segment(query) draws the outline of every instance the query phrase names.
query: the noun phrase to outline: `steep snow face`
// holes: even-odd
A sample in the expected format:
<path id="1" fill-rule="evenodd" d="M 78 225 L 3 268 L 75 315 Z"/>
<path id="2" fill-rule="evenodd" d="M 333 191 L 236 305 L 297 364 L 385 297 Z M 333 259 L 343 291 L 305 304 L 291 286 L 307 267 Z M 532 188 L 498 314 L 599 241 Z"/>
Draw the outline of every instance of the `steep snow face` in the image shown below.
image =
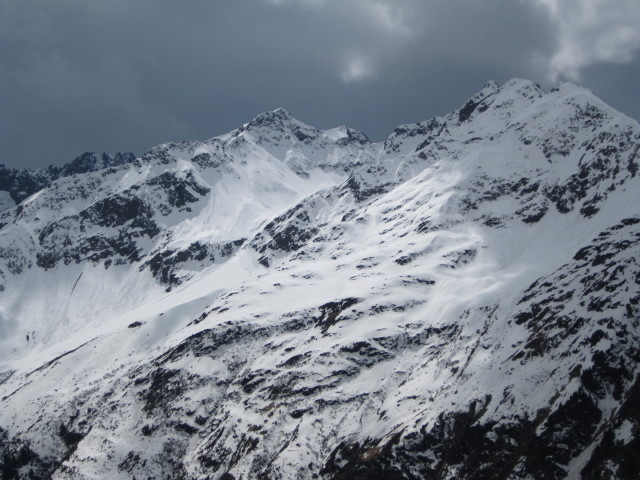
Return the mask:
<path id="1" fill-rule="evenodd" d="M 63 177 L 27 199 L 18 207 L 2 213 L 0 280 L 4 296 L 0 312 L 2 360 L 50 343 L 89 325 L 101 324 L 116 314 L 156 298 L 167 288 L 191 277 L 192 272 L 214 267 L 227 259 L 262 225 L 306 196 L 337 183 L 345 176 L 344 172 L 327 171 L 290 145 L 281 157 L 276 157 L 258 144 L 267 142 L 264 132 L 256 137 L 246 131 L 235 133 L 208 141 L 159 145 L 131 164 L 85 174 Z M 344 161 L 346 169 L 353 153 L 350 147 L 338 146 L 322 137 L 323 144 L 333 144 L 340 152 L 330 151 L 329 157 Z M 276 129 L 270 143 L 282 142 L 282 132 Z M 292 170 L 292 157 L 298 161 Z M 305 125 L 291 119 L 298 126 Z"/>
<path id="2" fill-rule="evenodd" d="M 345 127 L 324 131 L 303 124 L 281 109 L 263 114 L 231 133 L 207 141 L 160 145 L 129 165 L 61 179 L 2 215 L 0 235 L 1 281 L 0 455 L 7 478 L 332 478 L 633 478 L 637 473 L 640 330 L 638 164 L 640 126 L 573 84 L 546 93 L 529 81 L 515 79 L 502 86 L 491 83 L 451 115 L 397 128 L 382 144 L 372 144 L 364 135 Z"/>

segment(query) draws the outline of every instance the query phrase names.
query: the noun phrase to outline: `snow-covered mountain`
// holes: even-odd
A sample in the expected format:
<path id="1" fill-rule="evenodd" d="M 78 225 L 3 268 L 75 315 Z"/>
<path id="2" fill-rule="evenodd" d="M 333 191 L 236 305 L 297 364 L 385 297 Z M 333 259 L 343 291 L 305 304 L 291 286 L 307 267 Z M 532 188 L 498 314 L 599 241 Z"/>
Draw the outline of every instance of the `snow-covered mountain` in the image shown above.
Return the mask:
<path id="1" fill-rule="evenodd" d="M 640 467 L 640 178 L 638 174 L 640 125 L 603 103 L 589 91 L 571 84 L 546 92 L 525 79 L 499 86 L 491 82 L 453 114 L 397 128 L 383 143 L 371 143 L 364 134 L 345 127 L 322 131 L 298 121 L 283 109 L 264 113 L 235 131 L 206 141 L 163 144 L 135 159 L 58 177 L 0 215 L 0 470 L 4 478 L 108 479 L 254 479 L 637 478 Z"/>

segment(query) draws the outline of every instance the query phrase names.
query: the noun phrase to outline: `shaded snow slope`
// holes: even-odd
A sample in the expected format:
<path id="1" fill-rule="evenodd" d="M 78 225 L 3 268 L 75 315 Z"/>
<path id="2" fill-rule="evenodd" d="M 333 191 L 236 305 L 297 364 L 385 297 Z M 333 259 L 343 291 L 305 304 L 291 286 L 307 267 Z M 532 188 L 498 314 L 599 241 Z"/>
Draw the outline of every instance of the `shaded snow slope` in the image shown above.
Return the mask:
<path id="1" fill-rule="evenodd" d="M 370 143 L 363 134 L 345 127 L 321 131 L 297 121 L 283 109 L 268 112 L 228 134 L 207 141 L 160 145 L 129 165 L 61 179 L 2 215 L 0 235 L 1 280 L 0 457 L 6 478 L 187 478 L 262 479 L 577 478 L 633 478 L 637 473 L 639 377 L 640 226 L 638 164 L 640 126 L 583 89 L 570 84 L 546 93 L 529 81 L 515 79 L 502 86 L 491 83 L 451 115 L 397 128 L 382 144 Z"/>

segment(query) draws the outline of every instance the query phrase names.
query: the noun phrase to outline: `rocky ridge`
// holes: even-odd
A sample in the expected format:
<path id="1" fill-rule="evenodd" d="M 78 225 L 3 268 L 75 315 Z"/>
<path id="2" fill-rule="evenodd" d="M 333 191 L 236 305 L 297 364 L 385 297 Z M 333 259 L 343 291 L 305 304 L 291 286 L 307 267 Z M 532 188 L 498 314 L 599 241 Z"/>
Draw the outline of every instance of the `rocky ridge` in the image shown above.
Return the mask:
<path id="1" fill-rule="evenodd" d="M 6 192 L 1 198 L 0 210 L 5 210 L 18 204 L 30 196 L 49 186 L 57 179 L 96 171 L 128 164 L 135 160 L 135 156 L 131 153 L 117 153 L 113 155 L 105 152 L 99 155 L 93 152 L 87 152 L 61 167 L 53 165 L 42 169 L 26 169 L 22 170 L 9 168 L 0 163 L 0 192 Z"/>

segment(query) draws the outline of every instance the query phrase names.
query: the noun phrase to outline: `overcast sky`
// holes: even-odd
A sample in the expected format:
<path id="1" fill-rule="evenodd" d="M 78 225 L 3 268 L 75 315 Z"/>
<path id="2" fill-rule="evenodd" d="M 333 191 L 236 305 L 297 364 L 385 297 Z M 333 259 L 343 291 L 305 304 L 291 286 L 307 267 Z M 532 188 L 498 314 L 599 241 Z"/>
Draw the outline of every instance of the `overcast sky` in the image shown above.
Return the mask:
<path id="1" fill-rule="evenodd" d="M 158 143 L 188 139 L 205 139 L 227 132 L 264 111 L 285 106 L 296 118 L 322 129 L 345 124 L 363 131 L 374 140 L 382 140 L 399 124 L 420 121 L 457 109 L 489 79 L 502 83 L 513 77 L 529 78 L 547 87 L 570 80 L 592 89 L 607 102 L 632 117 L 640 119 L 640 0 L 136 0 L 0 0 L 0 162 L 13 167 L 33 167 L 66 163 L 84 151 L 133 151 L 137 156 Z"/>

